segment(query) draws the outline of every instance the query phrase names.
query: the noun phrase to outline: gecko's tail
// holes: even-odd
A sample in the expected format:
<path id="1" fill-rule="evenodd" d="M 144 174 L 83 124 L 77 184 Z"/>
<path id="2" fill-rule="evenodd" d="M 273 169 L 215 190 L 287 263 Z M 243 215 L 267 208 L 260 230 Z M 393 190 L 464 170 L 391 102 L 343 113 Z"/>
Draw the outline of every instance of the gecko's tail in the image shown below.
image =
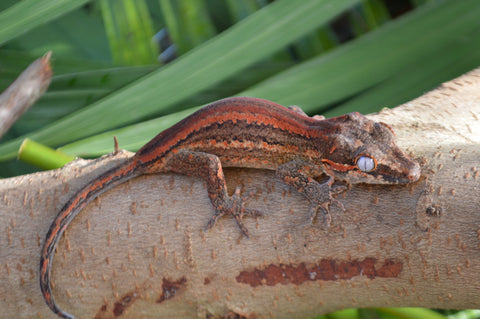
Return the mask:
<path id="1" fill-rule="evenodd" d="M 51 225 L 46 237 L 41 253 L 40 270 L 40 286 L 45 302 L 51 310 L 61 318 L 72 319 L 75 317 L 65 312 L 57 306 L 52 295 L 51 282 L 51 268 L 53 259 L 57 245 L 63 233 L 70 223 L 75 217 L 85 206 L 102 193 L 141 174 L 137 172 L 137 166 L 135 161 L 129 159 L 125 164 L 112 168 L 86 185 L 68 201 L 60 211 Z"/>

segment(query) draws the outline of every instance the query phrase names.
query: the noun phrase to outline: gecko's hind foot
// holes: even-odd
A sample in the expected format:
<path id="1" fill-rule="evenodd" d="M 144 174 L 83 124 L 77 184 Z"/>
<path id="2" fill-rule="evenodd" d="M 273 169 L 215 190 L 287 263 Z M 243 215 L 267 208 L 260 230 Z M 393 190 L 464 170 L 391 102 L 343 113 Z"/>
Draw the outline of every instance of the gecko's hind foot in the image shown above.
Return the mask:
<path id="1" fill-rule="evenodd" d="M 235 218 L 235 220 L 242 234 L 248 238 L 249 234 L 247 227 L 243 223 L 243 216 L 259 217 L 264 215 L 261 211 L 254 209 L 244 208 L 246 200 L 250 197 L 251 193 L 248 194 L 242 197 L 240 194 L 240 188 L 237 187 L 233 195 L 229 198 L 227 202 L 224 206 L 217 208 L 217 210 L 206 225 L 205 230 L 208 230 L 214 227 L 216 223 L 219 218 L 225 215 L 230 215 Z"/>

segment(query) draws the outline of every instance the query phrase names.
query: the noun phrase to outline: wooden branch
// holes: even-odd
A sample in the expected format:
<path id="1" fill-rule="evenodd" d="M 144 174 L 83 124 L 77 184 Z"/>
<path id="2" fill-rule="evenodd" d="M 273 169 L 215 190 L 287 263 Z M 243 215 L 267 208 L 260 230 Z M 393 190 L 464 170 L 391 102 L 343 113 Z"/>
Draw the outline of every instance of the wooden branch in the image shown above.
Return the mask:
<path id="1" fill-rule="evenodd" d="M 320 217 L 313 225 L 307 224 L 307 203 L 304 197 L 282 184 L 271 171 L 238 169 L 226 171 L 230 190 L 241 184 L 244 192 L 254 191 L 248 205 L 266 212 L 264 218 L 246 220 L 252 238 L 242 238 L 233 220 L 223 217 L 214 229 L 206 233 L 202 231 L 212 211 L 203 183 L 192 178 L 171 174 L 140 177 L 105 193 L 80 213 L 61 241 L 53 264 L 54 296 L 61 307 L 81 318 L 168 318 L 216 318 L 234 315 L 246 317 L 300 318 L 317 315 L 348 307 L 373 307 L 416 306 L 438 308 L 477 308 L 480 275 L 480 68 L 398 108 L 370 117 L 390 124 L 395 128 L 400 146 L 411 151 L 422 164 L 422 179 L 408 186 L 357 185 L 339 198 L 347 211 L 332 209 L 332 227 L 325 228 Z M 4 229 L 0 247 L 0 306 L 3 317 L 29 317 L 54 318 L 42 300 L 38 280 L 39 253 L 48 228 L 60 208 L 80 187 L 129 155 L 121 154 L 96 161 L 78 161 L 64 169 L 14 178 L 0 181 L 0 223 Z"/>
<path id="2" fill-rule="evenodd" d="M 49 86 L 52 75 L 50 64 L 51 51 L 44 56 L 36 60 L 24 71 L 20 75 L 0 96 L 0 138 L 4 135 L 13 124 L 17 121 L 19 117 L 33 105 L 43 94 Z"/>

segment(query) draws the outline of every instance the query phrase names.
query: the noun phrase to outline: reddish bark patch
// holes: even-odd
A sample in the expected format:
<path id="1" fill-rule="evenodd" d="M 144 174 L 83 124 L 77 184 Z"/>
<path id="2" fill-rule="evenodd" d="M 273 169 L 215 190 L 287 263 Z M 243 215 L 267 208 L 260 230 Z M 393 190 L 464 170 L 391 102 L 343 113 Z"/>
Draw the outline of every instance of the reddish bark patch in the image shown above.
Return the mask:
<path id="1" fill-rule="evenodd" d="M 260 269 L 255 268 L 251 271 L 242 271 L 236 278 L 237 282 L 248 284 L 254 287 L 262 285 L 266 285 L 271 286 L 279 284 L 293 284 L 298 285 L 306 281 L 349 279 L 356 276 L 365 276 L 371 279 L 378 277 L 397 277 L 400 273 L 402 269 L 402 263 L 391 259 L 385 260 L 383 264 L 377 270 L 375 267 L 376 259 L 372 258 L 361 260 L 338 262 L 334 260 L 324 259 L 320 260 L 317 264 L 307 267 L 304 262 L 295 266 L 282 264 L 276 265 L 272 264 Z"/>
<path id="2" fill-rule="evenodd" d="M 397 277 L 400 272 L 401 272 L 402 268 L 402 264 L 398 262 L 395 262 L 391 260 L 386 260 L 380 269 L 378 269 L 376 273 L 377 277 L 387 278 L 392 277 Z"/>
<path id="3" fill-rule="evenodd" d="M 94 318 L 95 319 L 101 319 L 106 318 L 108 317 L 106 313 L 107 311 L 107 305 L 105 304 L 103 304 L 100 309 L 99 311 Z"/>
<path id="4" fill-rule="evenodd" d="M 114 304 L 113 313 L 115 317 L 121 316 L 128 307 L 130 307 L 139 296 L 137 292 L 136 291 L 131 293 L 126 294 L 119 299 L 121 300 L 116 301 Z"/>
<path id="5" fill-rule="evenodd" d="M 113 303 L 113 309 L 107 304 L 102 305 L 94 318 L 97 319 L 102 319 L 118 317 L 124 314 L 125 310 L 129 307 L 140 297 L 140 293 L 138 288 L 132 291 L 125 294 Z"/>
<path id="6" fill-rule="evenodd" d="M 171 281 L 164 278 L 162 284 L 162 296 L 161 294 L 156 303 L 160 303 L 164 301 L 172 298 L 176 296 L 181 288 L 183 288 L 187 281 L 185 277 L 183 277 L 178 280 L 174 281 Z"/>

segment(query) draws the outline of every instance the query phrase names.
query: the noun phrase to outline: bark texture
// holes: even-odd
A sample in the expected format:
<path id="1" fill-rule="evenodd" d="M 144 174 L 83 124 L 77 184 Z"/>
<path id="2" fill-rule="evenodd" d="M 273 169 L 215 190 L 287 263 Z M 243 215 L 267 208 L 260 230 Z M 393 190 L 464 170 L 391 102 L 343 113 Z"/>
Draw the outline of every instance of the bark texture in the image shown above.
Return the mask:
<path id="1" fill-rule="evenodd" d="M 79 214 L 60 242 L 53 264 L 54 296 L 61 307 L 79 318 L 282 318 L 299 318 L 317 315 L 348 307 L 418 306 L 436 308 L 479 308 L 480 268 L 480 68 L 402 106 L 372 115 L 373 119 L 391 124 L 396 132 L 399 145 L 413 154 L 422 165 L 422 178 L 414 184 L 401 186 L 375 185 L 356 185 L 338 197 L 347 210 L 331 209 L 332 225 L 326 229 L 320 217 L 311 225 L 307 223 L 308 204 L 305 198 L 280 182 L 271 171 L 239 169 L 225 171 L 230 190 L 241 184 L 243 192 L 252 192 L 248 206 L 264 211 L 265 217 L 245 220 L 251 235 L 250 239 L 242 238 L 232 218 L 222 218 L 214 229 L 205 233 L 203 228 L 213 212 L 203 183 L 193 178 L 172 174 L 139 177 L 102 195 Z M 131 154 L 123 153 L 94 161 L 77 161 L 63 169 L 8 179 L 0 181 L 0 224 L 3 229 L 0 242 L 0 318 L 54 318 L 42 299 L 39 287 L 39 255 L 47 229 L 60 208 L 80 187 Z"/>

